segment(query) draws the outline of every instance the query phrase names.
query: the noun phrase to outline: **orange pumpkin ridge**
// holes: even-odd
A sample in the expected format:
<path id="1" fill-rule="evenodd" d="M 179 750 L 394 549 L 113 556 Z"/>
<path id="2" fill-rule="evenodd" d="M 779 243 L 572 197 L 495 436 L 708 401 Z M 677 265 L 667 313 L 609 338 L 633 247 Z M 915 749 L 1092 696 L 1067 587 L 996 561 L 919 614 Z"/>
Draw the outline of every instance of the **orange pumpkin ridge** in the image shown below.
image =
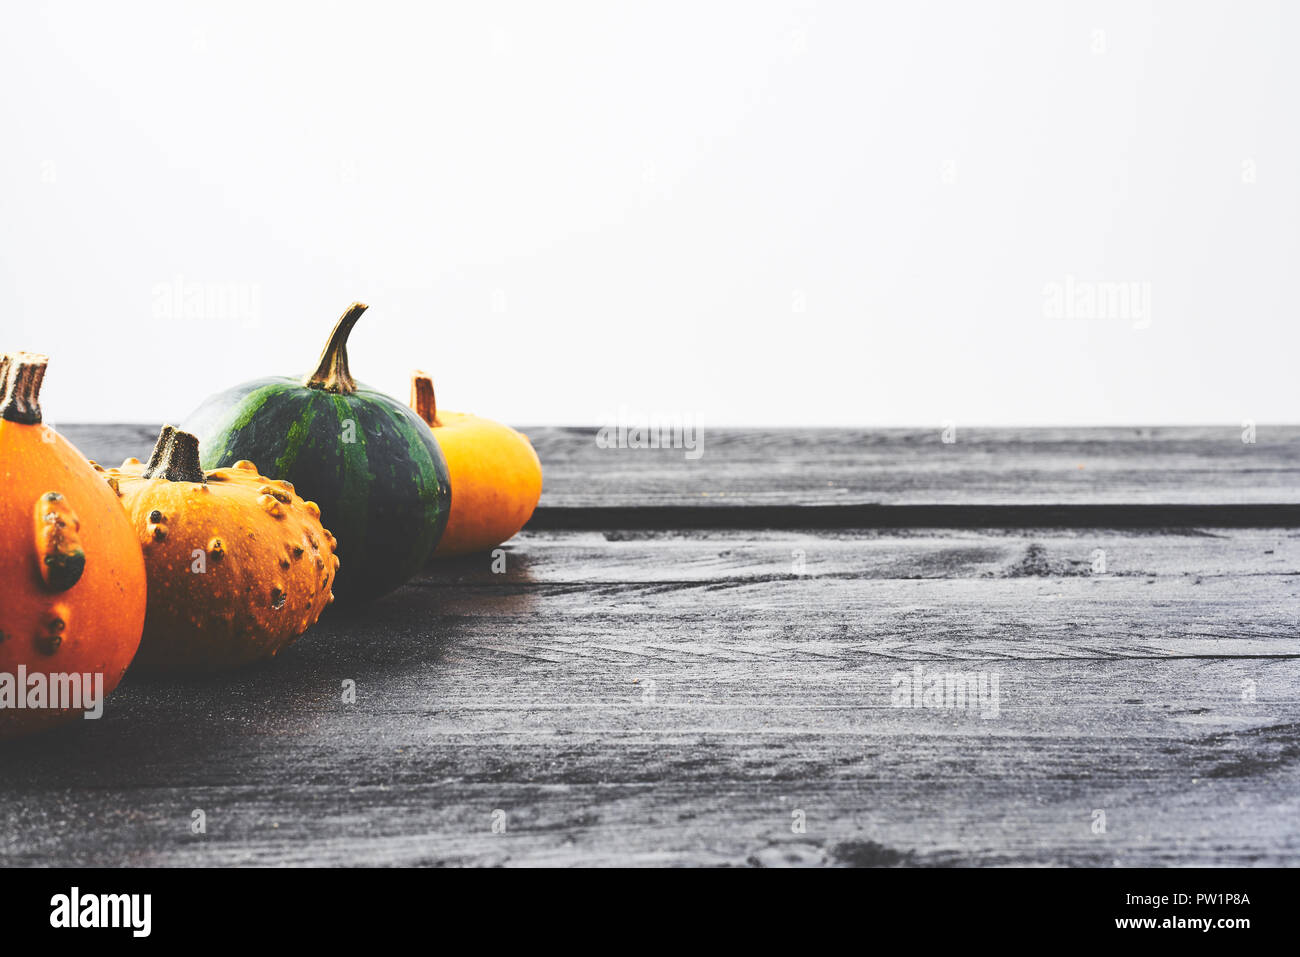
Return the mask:
<path id="1" fill-rule="evenodd" d="M 45 356 L 25 353 L 0 354 L 0 674 L 16 677 L 21 666 L 29 675 L 102 675 L 105 695 L 117 686 L 139 647 L 146 608 L 146 576 L 141 550 L 115 492 L 100 479 L 95 466 L 57 432 L 43 423 L 38 396 L 48 361 Z M 22 735 L 79 717 L 81 711 L 0 707 L 0 738 Z"/>

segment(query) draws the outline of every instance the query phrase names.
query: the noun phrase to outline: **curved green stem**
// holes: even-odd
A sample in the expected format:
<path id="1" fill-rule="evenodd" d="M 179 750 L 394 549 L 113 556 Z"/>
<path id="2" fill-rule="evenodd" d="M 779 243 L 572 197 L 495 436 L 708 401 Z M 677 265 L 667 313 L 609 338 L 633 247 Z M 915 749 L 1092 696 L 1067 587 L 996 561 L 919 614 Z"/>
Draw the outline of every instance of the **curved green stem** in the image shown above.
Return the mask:
<path id="1" fill-rule="evenodd" d="M 304 383 L 306 387 L 341 394 L 350 394 L 356 392 L 357 386 L 349 370 L 346 346 L 348 337 L 357 321 L 369 306 L 355 301 L 337 322 L 320 358 L 317 369 Z"/>

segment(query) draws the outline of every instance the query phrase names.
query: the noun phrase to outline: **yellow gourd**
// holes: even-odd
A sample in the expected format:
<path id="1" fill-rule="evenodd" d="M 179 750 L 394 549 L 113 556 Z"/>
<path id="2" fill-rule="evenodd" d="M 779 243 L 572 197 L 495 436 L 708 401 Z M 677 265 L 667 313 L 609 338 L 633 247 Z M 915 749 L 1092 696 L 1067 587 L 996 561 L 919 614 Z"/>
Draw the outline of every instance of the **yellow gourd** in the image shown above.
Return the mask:
<path id="1" fill-rule="evenodd" d="M 411 406 L 430 427 L 447 463 L 451 487 L 451 515 L 433 556 L 444 557 L 483 551 L 509 539 L 525 525 L 538 503 L 542 488 L 542 466 L 527 437 L 503 424 L 475 415 L 437 409 L 432 381 L 425 372 L 413 372 Z"/>

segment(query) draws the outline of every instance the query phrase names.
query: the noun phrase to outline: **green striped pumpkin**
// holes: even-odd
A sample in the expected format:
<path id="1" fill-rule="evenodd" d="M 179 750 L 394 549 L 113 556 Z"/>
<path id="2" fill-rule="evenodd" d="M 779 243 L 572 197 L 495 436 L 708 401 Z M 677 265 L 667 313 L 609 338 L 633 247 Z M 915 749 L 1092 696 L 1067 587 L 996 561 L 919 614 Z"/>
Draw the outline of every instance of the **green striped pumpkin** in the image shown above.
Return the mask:
<path id="1" fill-rule="evenodd" d="M 305 379 L 274 377 L 250 381 L 208 398 L 182 426 L 199 438 L 204 469 L 227 467 L 241 460 L 252 461 L 265 476 L 291 482 L 300 496 L 318 503 L 324 525 L 337 537 L 340 566 L 334 591 L 340 605 L 375 599 L 401 585 L 424 565 L 439 541 L 449 515 L 451 491 L 446 463 L 431 430 L 406 404 L 353 380 L 348 367 L 345 341 L 366 305 L 354 304 L 337 323 L 315 373 Z"/>

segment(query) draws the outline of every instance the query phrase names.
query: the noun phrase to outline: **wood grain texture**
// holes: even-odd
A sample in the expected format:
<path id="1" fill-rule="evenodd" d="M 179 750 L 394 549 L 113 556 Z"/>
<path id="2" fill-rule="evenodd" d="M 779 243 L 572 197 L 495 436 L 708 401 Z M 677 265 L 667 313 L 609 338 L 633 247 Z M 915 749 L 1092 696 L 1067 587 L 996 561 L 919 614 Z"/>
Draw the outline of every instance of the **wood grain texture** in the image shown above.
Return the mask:
<path id="1" fill-rule="evenodd" d="M 687 460 L 684 449 L 599 448 L 596 429 L 526 428 L 545 469 L 541 510 L 670 507 L 921 505 L 1155 505 L 1300 504 L 1300 426 L 1259 426 L 1253 444 L 1244 443 L 1240 426 L 1202 428 L 1096 429 L 959 429 L 953 444 L 944 444 L 939 430 L 704 430 L 700 458 Z M 66 426 L 59 429 L 90 457 L 114 466 L 125 456 L 147 457 L 159 430 L 153 426 Z"/>
<path id="2" fill-rule="evenodd" d="M 1259 428 L 1254 446 L 1230 429 L 963 431 L 947 446 L 936 431 L 706 431 L 703 457 L 688 461 L 681 450 L 599 449 L 593 430 L 530 429 L 547 475 L 538 521 L 500 553 L 441 563 L 363 614 L 333 615 L 277 661 L 218 679 L 172 683 L 129 675 L 102 719 L 0 747 L 0 864 L 900 865 L 1293 865 L 1300 862 L 1300 455 L 1300 428 Z M 999 691 L 965 707 L 907 707 L 894 692 L 919 676 L 973 675 Z M 148 453 L 156 427 L 74 426 L 62 430 L 90 456 L 111 463 Z M 194 810 L 207 814 L 207 834 L 190 833 Z M 357 703 L 342 702 L 343 682 L 356 682 Z"/>
<path id="3" fill-rule="evenodd" d="M 601 449 L 591 429 L 528 429 L 546 469 L 547 506 L 588 507 L 668 505 L 792 505 L 1039 504 L 1300 503 L 1300 427 L 1257 428 L 1254 445 L 1243 443 L 1240 427 L 1218 428 L 1149 429 L 958 429 L 955 443 L 944 444 L 940 430 L 703 430 L 702 456 L 691 461 L 681 449 Z"/>
<path id="4" fill-rule="evenodd" d="M 177 683 L 128 678 L 101 719 L 0 750 L 0 862 L 8 864 L 940 865 L 1293 864 L 1300 860 L 1300 534 L 1292 530 L 1179 531 L 919 530 L 888 532 L 525 532 L 505 550 L 505 572 L 493 573 L 491 555 L 441 564 L 363 614 L 332 616 L 277 661 L 220 679 Z M 998 680 L 998 709 L 894 706 L 895 680 L 920 666 L 923 675 L 973 673 Z M 194 809 L 207 813 L 207 834 L 189 832 Z M 343 681 L 356 681 L 357 703 L 341 702 Z M 493 812 L 504 812 L 505 833 L 493 833 Z M 1105 833 L 1094 833 L 1095 811 L 1105 811 Z"/>

